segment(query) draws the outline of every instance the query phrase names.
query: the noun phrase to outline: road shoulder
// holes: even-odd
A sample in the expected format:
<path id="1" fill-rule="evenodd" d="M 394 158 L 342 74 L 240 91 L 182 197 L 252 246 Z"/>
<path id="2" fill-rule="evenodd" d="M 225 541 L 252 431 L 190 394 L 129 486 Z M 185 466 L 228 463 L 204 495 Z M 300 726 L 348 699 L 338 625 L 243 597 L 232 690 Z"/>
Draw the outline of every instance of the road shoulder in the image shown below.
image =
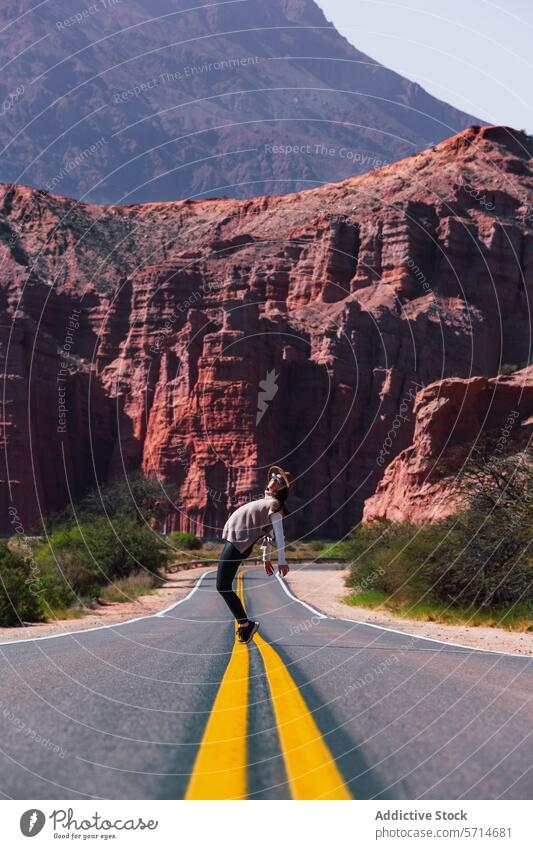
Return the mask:
<path id="1" fill-rule="evenodd" d="M 475 648 L 533 656 L 533 633 L 513 632 L 498 628 L 486 627 L 472 627 L 461 625 L 452 625 L 399 618 L 387 613 L 349 605 L 341 600 L 349 594 L 344 582 L 349 570 L 322 566 L 319 564 L 305 567 L 292 566 L 286 580 L 291 592 L 300 599 L 328 616 L 354 620 L 419 636 L 471 646 Z"/>

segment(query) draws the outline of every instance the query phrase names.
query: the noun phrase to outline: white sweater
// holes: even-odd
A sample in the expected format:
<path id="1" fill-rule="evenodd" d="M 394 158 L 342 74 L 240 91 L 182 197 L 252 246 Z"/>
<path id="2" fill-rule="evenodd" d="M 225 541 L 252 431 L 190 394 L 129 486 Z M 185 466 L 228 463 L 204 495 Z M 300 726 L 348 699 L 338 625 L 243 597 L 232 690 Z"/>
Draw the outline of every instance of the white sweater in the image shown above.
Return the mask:
<path id="1" fill-rule="evenodd" d="M 286 565 L 285 552 L 285 546 L 283 526 L 282 515 L 280 512 L 276 512 L 271 515 L 272 526 L 275 539 L 276 549 L 277 553 L 278 565 Z M 266 535 L 261 546 L 263 553 L 263 562 L 270 561 L 271 559 L 272 548 L 270 535 Z"/>

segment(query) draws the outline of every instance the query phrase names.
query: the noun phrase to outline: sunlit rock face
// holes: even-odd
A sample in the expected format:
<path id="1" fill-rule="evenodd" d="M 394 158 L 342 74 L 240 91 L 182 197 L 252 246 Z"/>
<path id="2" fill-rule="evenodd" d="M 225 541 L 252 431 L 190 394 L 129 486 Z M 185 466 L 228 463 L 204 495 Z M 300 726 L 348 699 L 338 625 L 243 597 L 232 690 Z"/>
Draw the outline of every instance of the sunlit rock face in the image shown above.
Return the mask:
<path id="1" fill-rule="evenodd" d="M 466 504 L 454 482 L 455 477 L 461 470 L 472 448 L 485 452 L 487 439 L 491 447 L 488 456 L 496 459 L 502 456 L 519 454 L 530 442 L 533 435 L 533 365 L 509 376 L 461 378 L 450 378 L 430 384 L 417 395 L 414 409 L 415 427 L 412 444 L 401 452 L 388 466 L 375 494 L 365 502 L 364 520 L 385 519 L 417 523 L 438 520 L 458 511 Z"/>
<path id="2" fill-rule="evenodd" d="M 139 466 L 162 482 L 176 485 L 180 500 L 170 507 L 166 525 L 216 537 L 234 505 L 262 494 L 268 465 L 278 462 L 297 477 L 291 499 L 290 534 L 338 537 L 362 517 L 364 502 L 373 495 L 389 464 L 422 433 L 420 391 L 432 383 L 452 378 L 488 380 L 506 363 L 524 367 L 529 362 L 533 273 L 531 139 L 502 127 L 469 129 L 425 152 L 359 177 L 286 196 L 190 201 L 123 206 L 92 206 L 22 187 L 4 187 L 0 213 L 3 383 L 2 519 L 4 532 L 11 531 L 9 508 L 14 506 L 25 527 L 38 523 L 41 513 L 58 509 L 98 481 L 117 479 Z M 390 471 L 366 515 L 405 515 L 409 514 L 412 485 L 392 482 Z M 452 401 L 439 419 L 440 434 L 453 425 L 455 406 Z"/>

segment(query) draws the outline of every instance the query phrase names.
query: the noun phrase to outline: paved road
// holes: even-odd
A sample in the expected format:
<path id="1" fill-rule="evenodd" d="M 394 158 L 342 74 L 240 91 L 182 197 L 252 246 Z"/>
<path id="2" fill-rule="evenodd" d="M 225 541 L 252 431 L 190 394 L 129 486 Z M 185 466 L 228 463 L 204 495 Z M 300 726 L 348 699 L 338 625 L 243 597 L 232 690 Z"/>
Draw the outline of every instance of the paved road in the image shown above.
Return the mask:
<path id="1" fill-rule="evenodd" d="M 241 583 L 251 616 L 261 620 L 261 639 L 248 648 L 234 643 L 234 627 L 214 587 L 214 573 L 208 573 L 192 596 L 163 614 L 95 631 L 0 646 L 0 792 L 7 798 L 49 799 L 106 798 L 370 798 L 393 799 L 531 798 L 533 789 L 533 659 L 458 648 L 365 625 L 320 617 L 287 595 L 279 580 L 266 578 L 260 569 L 248 569 Z"/>

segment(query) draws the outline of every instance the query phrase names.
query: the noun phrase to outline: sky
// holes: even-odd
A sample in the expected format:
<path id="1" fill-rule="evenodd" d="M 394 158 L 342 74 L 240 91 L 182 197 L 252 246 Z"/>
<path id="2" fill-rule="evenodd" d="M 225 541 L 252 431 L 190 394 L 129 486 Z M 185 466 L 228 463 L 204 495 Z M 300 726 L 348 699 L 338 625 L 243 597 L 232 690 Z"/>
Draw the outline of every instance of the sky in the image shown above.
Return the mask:
<path id="1" fill-rule="evenodd" d="M 532 94 L 533 66 L 533 0 L 404 0 L 317 0 L 327 17 L 345 37 L 361 51 L 404 76 L 419 83 L 431 94 L 488 123 L 504 124 L 533 133 L 533 98 Z"/>

